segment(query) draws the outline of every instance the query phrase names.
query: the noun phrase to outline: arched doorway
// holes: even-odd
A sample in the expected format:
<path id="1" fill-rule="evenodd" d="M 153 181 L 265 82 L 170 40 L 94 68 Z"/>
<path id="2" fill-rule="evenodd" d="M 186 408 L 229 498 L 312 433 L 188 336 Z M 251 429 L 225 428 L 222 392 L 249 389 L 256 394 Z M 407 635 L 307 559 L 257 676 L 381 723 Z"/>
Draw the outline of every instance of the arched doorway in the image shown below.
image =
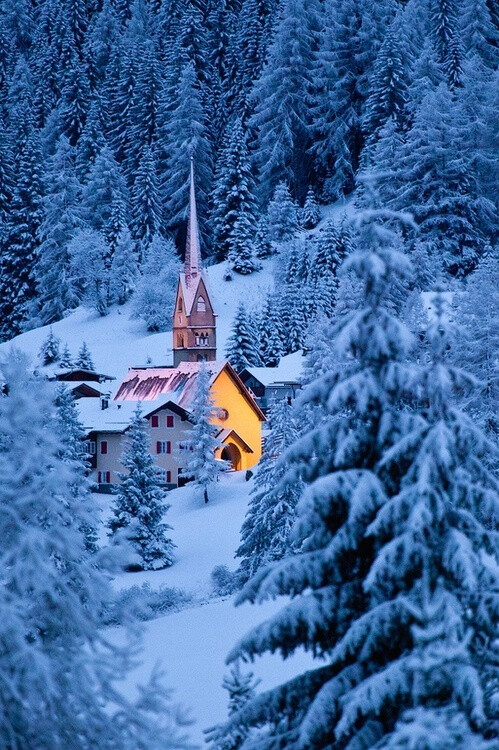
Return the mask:
<path id="1" fill-rule="evenodd" d="M 241 453 L 238 447 L 231 443 L 227 443 L 224 447 L 221 454 L 221 459 L 230 462 L 231 468 L 237 471 L 241 469 Z"/>

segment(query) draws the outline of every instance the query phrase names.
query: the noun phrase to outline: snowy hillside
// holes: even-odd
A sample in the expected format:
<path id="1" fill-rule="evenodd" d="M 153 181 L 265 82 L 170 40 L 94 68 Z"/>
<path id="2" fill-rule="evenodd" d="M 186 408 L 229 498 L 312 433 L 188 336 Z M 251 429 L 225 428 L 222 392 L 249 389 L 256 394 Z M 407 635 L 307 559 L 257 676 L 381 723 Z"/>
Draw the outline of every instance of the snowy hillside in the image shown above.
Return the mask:
<path id="1" fill-rule="evenodd" d="M 123 377 L 129 367 L 144 365 L 148 363 L 159 365 L 172 364 L 171 332 L 147 333 L 144 321 L 132 318 L 132 302 L 119 307 L 113 307 L 107 316 L 101 317 L 94 311 L 81 307 L 67 317 L 53 324 L 52 331 L 63 343 L 67 343 L 72 354 L 76 354 L 83 341 L 87 343 L 98 371 L 115 376 L 118 380 Z M 248 276 L 235 275 L 232 281 L 224 281 L 223 276 L 226 265 L 223 263 L 209 267 L 207 271 L 217 319 L 217 334 L 218 356 L 223 358 L 227 340 L 237 306 L 242 299 L 251 307 L 258 307 L 272 284 L 272 260 L 265 260 L 261 271 Z M 5 343 L 0 344 L 0 352 L 4 352 L 15 346 L 26 352 L 35 364 L 42 343 L 49 333 L 50 326 L 46 326 L 26 332 Z"/>
<path id="2" fill-rule="evenodd" d="M 166 672 L 166 682 L 175 692 L 175 699 L 189 709 L 195 722 L 189 733 L 193 740 L 202 743 L 202 730 L 226 719 L 227 695 L 220 685 L 228 670 L 224 663 L 228 651 L 250 628 L 274 613 L 282 605 L 272 602 L 259 606 L 234 607 L 232 598 L 213 598 L 210 574 L 215 565 L 224 564 L 235 570 L 234 552 L 239 543 L 239 531 L 246 511 L 251 482 L 246 482 L 242 473 L 227 475 L 211 491 L 210 503 L 206 506 L 189 486 L 170 492 L 171 507 L 166 518 L 173 528 L 171 536 L 177 546 L 175 565 L 162 571 L 123 574 L 115 580 L 117 589 L 147 582 L 154 588 L 161 586 L 177 586 L 194 596 L 193 604 L 181 611 L 145 623 L 143 664 L 133 674 L 128 682 L 127 692 L 133 697 L 136 683 L 143 683 L 158 660 Z M 279 656 L 266 656 L 250 668 L 262 680 L 262 688 L 269 688 L 312 666 L 311 658 L 302 653 L 283 663 Z M 105 503 L 108 497 L 98 496 Z"/>

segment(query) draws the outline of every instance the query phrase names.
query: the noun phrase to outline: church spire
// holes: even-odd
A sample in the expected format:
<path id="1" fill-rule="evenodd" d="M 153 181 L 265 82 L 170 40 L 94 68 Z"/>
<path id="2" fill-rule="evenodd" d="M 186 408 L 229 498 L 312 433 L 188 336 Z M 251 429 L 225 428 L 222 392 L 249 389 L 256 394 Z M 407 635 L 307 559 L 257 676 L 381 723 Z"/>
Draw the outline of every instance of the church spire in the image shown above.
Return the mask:
<path id="1" fill-rule="evenodd" d="M 199 232 L 195 192 L 194 177 L 194 163 L 193 156 L 190 157 L 190 187 L 189 208 L 185 257 L 185 276 L 187 288 L 196 280 L 199 273 L 200 251 Z"/>

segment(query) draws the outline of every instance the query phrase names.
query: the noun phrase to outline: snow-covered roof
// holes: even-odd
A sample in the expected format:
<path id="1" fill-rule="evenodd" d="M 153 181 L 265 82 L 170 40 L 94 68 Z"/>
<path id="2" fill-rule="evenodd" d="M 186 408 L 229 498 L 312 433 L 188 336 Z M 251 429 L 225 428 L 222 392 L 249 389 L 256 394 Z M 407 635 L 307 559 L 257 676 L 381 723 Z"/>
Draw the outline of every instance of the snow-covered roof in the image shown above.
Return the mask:
<path id="1" fill-rule="evenodd" d="M 282 357 L 277 367 L 245 367 L 246 371 L 248 372 L 266 387 L 275 384 L 300 383 L 302 378 L 302 374 L 304 362 L 304 355 L 302 350 Z"/>
<path id="2" fill-rule="evenodd" d="M 118 401 L 149 401 L 167 394 L 169 398 L 183 408 L 188 408 L 195 394 L 197 376 L 202 363 L 198 362 L 182 362 L 176 367 L 161 367 L 131 368 L 122 382 L 114 397 Z M 204 363 L 211 376 L 211 383 L 226 365 L 224 361 L 213 361 Z"/>
<path id="3" fill-rule="evenodd" d="M 124 432 L 130 424 L 137 406 L 137 401 L 110 401 L 108 407 L 104 409 L 101 408 L 100 399 L 80 399 L 76 403 L 79 413 L 80 420 L 86 432 Z M 143 408 L 143 416 L 147 417 L 159 409 L 170 404 L 173 408 L 178 406 L 170 396 L 162 396 L 150 401 Z"/>

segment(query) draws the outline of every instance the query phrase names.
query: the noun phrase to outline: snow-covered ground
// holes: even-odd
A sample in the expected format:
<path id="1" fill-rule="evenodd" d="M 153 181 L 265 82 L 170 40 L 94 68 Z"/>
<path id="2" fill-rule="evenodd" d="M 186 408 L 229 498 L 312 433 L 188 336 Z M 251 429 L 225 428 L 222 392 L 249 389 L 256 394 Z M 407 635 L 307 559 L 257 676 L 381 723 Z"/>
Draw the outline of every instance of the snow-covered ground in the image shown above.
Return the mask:
<path id="1" fill-rule="evenodd" d="M 195 597 L 193 603 L 183 610 L 145 623 L 143 662 L 128 679 L 125 693 L 134 697 L 137 683 L 146 683 L 148 675 L 158 660 L 166 673 L 165 683 L 173 689 L 173 700 L 189 710 L 194 722 L 188 733 L 194 742 L 203 744 L 203 730 L 225 719 L 227 715 L 227 695 L 221 686 L 222 678 L 228 670 L 224 662 L 228 651 L 250 628 L 267 618 L 282 605 L 278 602 L 268 602 L 262 605 L 235 607 L 232 598 L 211 598 L 211 570 L 221 563 L 235 570 L 234 552 L 239 542 L 239 532 L 247 507 L 252 482 L 245 482 L 244 472 L 226 474 L 210 491 L 210 501 L 206 506 L 202 498 L 189 486 L 170 492 L 171 507 L 166 519 L 173 527 L 171 537 L 177 545 L 175 565 L 162 571 L 122 574 L 114 583 L 120 589 L 147 582 L 154 588 L 161 586 L 178 586 Z M 265 656 L 249 668 L 262 680 L 260 689 L 267 689 L 311 667 L 311 658 L 303 653 L 299 653 L 284 663 L 279 656 Z M 105 514 L 110 498 L 101 494 L 99 498 Z M 118 642 L 121 638 L 119 628 L 115 636 Z"/>
<path id="2" fill-rule="evenodd" d="M 115 388 L 131 366 L 140 366 L 149 363 L 156 366 L 172 364 L 171 331 L 154 334 L 148 333 L 142 320 L 133 318 L 132 302 L 119 307 L 113 307 L 107 316 L 101 317 L 95 312 L 81 307 L 64 319 L 53 324 L 52 329 L 55 335 L 68 345 L 72 355 L 76 356 L 83 341 L 88 345 L 97 371 L 116 377 Z M 225 267 L 224 262 L 207 268 L 210 290 L 217 319 L 217 343 L 218 357 L 223 359 L 227 340 L 238 304 L 242 301 L 251 309 L 261 306 L 268 290 L 272 287 L 272 259 L 264 261 L 262 270 L 249 276 L 239 276 L 235 273 L 233 281 L 223 281 Z M 13 345 L 28 354 L 33 364 L 39 364 L 38 357 L 41 345 L 48 335 L 50 327 L 46 326 L 19 335 L 10 342 L 0 344 L 0 353 L 7 352 Z"/>

